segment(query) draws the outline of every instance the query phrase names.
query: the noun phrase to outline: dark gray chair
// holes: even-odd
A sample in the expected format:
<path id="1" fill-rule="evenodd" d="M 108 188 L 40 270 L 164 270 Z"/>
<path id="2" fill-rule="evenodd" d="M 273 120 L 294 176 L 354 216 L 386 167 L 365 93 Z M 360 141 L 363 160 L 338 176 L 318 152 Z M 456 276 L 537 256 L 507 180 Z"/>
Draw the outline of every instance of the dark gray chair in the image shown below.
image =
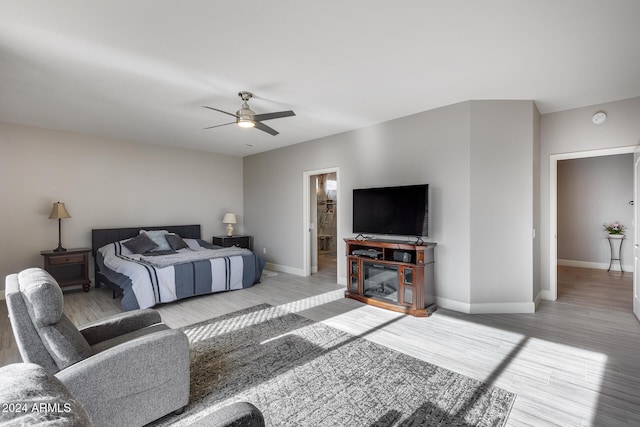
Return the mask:
<path id="1" fill-rule="evenodd" d="M 63 312 L 63 294 L 57 282 L 43 269 L 32 268 L 7 276 L 5 291 L 9 316 L 16 341 L 23 361 L 39 365 L 58 378 L 85 409 L 96 426 L 141 426 L 172 412 L 179 411 L 189 402 L 189 344 L 186 335 L 163 324 L 157 311 L 148 309 L 122 313 L 78 329 Z"/>

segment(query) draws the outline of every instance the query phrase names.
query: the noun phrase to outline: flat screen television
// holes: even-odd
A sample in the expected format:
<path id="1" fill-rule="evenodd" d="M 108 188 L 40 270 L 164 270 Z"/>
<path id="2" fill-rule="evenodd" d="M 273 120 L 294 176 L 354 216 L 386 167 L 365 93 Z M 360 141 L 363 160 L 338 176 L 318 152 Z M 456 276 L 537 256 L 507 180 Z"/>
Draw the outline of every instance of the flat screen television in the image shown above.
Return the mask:
<path id="1" fill-rule="evenodd" d="M 428 184 L 375 188 L 353 189 L 353 233 L 364 233 L 405 236 L 428 236 L 429 190 Z"/>

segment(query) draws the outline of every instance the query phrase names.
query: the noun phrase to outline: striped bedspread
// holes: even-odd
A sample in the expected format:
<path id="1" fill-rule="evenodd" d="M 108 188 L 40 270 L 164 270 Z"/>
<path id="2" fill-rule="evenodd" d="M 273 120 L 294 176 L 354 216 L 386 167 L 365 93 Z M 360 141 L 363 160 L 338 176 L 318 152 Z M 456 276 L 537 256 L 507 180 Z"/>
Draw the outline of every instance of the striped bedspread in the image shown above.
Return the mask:
<path id="1" fill-rule="evenodd" d="M 213 249 L 208 249 L 181 251 L 174 254 L 153 256 L 141 256 L 139 260 L 154 267 L 163 268 L 169 266 L 193 262 L 202 260 L 220 258 L 231 257 L 239 255 L 248 255 L 253 253 L 247 249 L 235 247 L 227 247 L 229 248 Z"/>
<path id="2" fill-rule="evenodd" d="M 126 310 L 152 307 L 161 303 L 165 303 L 197 295 L 247 288 L 258 282 L 264 266 L 264 260 L 247 249 L 242 251 L 222 249 L 223 255 L 221 256 L 202 240 L 184 239 L 190 248 L 178 250 L 176 255 L 158 255 L 158 266 L 154 265 L 153 256 L 142 256 L 133 254 L 120 242 L 115 242 L 98 249 L 100 271 L 111 281 L 123 289 L 122 307 Z M 166 259 L 172 256 L 179 258 L 178 263 L 174 264 Z"/>

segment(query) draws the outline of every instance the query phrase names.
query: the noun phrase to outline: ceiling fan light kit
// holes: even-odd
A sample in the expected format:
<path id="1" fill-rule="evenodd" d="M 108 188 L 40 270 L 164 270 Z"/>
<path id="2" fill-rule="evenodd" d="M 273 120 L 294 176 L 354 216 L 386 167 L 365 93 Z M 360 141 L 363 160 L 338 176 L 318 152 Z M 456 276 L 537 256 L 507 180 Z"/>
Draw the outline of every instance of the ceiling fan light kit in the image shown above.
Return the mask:
<path id="1" fill-rule="evenodd" d="M 237 94 L 242 98 L 243 102 L 241 109 L 236 112 L 237 117 L 236 122 L 239 127 L 248 128 L 255 127 L 255 123 L 253 119 L 255 112 L 252 110 L 250 108 L 247 101 L 252 98 L 253 94 L 250 92 L 242 91 Z"/>
<path id="2" fill-rule="evenodd" d="M 238 94 L 243 102 L 241 108 L 234 114 L 213 107 L 203 106 L 205 108 L 220 112 L 232 116 L 236 118 L 235 122 L 232 122 L 208 127 L 204 129 L 210 129 L 235 123 L 237 126 L 245 128 L 250 128 L 254 127 L 258 129 L 274 136 L 280 133 L 261 122 L 264 121 L 284 117 L 295 116 L 295 114 L 292 110 L 262 114 L 257 114 L 252 110 L 250 108 L 248 102 L 253 96 L 252 92 L 244 91 L 240 91 Z"/>
<path id="3" fill-rule="evenodd" d="M 239 127 L 246 128 L 250 128 L 255 127 L 255 122 L 251 121 L 253 120 L 243 119 L 239 118 L 238 120 L 237 118 L 237 124 Z"/>

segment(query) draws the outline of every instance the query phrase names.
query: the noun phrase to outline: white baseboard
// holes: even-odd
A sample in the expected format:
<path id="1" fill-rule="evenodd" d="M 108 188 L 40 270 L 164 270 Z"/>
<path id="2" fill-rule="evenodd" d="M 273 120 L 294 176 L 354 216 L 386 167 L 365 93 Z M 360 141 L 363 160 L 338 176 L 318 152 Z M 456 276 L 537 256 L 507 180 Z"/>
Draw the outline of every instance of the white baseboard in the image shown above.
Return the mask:
<path id="1" fill-rule="evenodd" d="M 269 270 L 282 272 L 296 275 L 305 277 L 305 273 L 303 269 L 300 269 L 292 267 L 275 264 L 267 262 L 265 266 L 266 269 Z"/>
<path id="2" fill-rule="evenodd" d="M 442 308 L 460 312 L 470 314 L 470 305 L 467 303 L 436 296 L 436 305 Z"/>
<path id="3" fill-rule="evenodd" d="M 534 313 L 536 305 L 534 302 L 516 303 L 517 302 L 505 303 L 466 303 L 445 298 L 440 297 L 436 297 L 436 304 L 442 308 L 469 314 L 482 314 L 523 313 Z"/>
<path id="4" fill-rule="evenodd" d="M 536 296 L 534 299 L 534 304 L 535 310 L 537 310 L 541 300 L 542 291 L 540 291 Z"/>
<path id="5" fill-rule="evenodd" d="M 541 290 L 539 295 L 542 300 L 547 300 L 551 301 L 556 299 L 552 299 L 551 294 L 552 293 L 548 290 Z"/>
<path id="6" fill-rule="evenodd" d="M 528 313 L 535 313 L 535 302 L 510 302 L 508 303 L 477 303 L 471 304 L 471 314 L 505 314 Z"/>
<path id="7" fill-rule="evenodd" d="M 311 267 L 311 274 L 314 274 L 318 272 L 318 266 L 316 265 L 312 266 Z"/>
<path id="8" fill-rule="evenodd" d="M 583 268 L 589 268 L 593 269 L 608 270 L 609 268 L 609 263 L 592 262 L 571 260 L 557 259 L 557 265 L 562 266 L 576 267 Z M 619 271 L 621 265 L 617 262 L 614 262 L 612 266 L 612 271 Z M 627 272 L 633 271 L 633 265 L 623 265 L 623 270 Z"/>

